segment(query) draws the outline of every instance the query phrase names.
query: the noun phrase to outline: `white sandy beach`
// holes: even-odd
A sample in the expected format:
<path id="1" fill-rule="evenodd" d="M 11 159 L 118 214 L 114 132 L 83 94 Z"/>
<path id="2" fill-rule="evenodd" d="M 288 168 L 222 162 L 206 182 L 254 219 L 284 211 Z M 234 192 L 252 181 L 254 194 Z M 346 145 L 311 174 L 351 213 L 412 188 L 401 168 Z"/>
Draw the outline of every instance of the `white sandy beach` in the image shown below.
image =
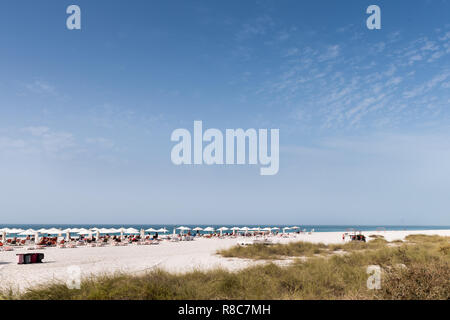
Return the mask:
<path id="1" fill-rule="evenodd" d="M 242 259 L 224 258 L 216 254 L 217 250 L 231 247 L 237 244 L 238 239 L 208 239 L 200 238 L 193 241 L 172 242 L 164 241 L 158 245 L 142 246 L 131 245 L 123 247 L 108 246 L 104 247 L 82 247 L 70 249 L 52 248 L 37 251 L 45 254 L 44 263 L 40 264 L 18 265 L 16 254 L 21 253 L 32 253 L 22 248 L 9 252 L 0 252 L 0 289 L 11 288 L 21 290 L 54 280 L 65 282 L 69 276 L 68 267 L 79 266 L 83 277 L 107 273 L 124 272 L 135 274 L 158 268 L 173 272 L 184 272 L 196 269 L 205 270 L 221 267 L 230 270 L 238 270 L 259 262 Z M 274 242 L 286 243 L 293 241 L 307 241 L 328 244 L 343 242 L 342 237 L 343 232 L 318 232 L 311 234 L 302 234 L 287 238 L 273 237 Z M 421 231 L 384 231 L 380 232 L 372 231 L 363 232 L 364 235 L 379 234 L 384 236 L 387 241 L 402 240 L 409 234 L 420 234 L 450 236 L 450 230 L 423 230 Z"/>

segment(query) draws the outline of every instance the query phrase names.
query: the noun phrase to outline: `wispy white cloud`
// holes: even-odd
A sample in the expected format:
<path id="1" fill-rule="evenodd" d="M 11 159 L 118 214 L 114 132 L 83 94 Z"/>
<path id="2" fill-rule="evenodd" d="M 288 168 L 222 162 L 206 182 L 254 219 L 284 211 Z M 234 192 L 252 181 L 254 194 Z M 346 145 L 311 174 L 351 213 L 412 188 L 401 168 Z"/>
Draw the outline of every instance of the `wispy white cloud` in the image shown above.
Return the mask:
<path id="1" fill-rule="evenodd" d="M 50 95 L 54 96 L 58 94 L 57 93 L 56 87 L 49 83 L 45 81 L 39 80 L 37 80 L 31 83 L 25 84 L 25 88 L 29 91 L 36 94 L 45 95 Z"/>
<path id="2" fill-rule="evenodd" d="M 112 140 L 101 137 L 98 137 L 94 138 L 87 138 L 86 141 L 89 144 L 95 145 L 104 148 L 110 149 L 114 147 L 115 145 L 115 144 Z"/>
<path id="3" fill-rule="evenodd" d="M 390 127 L 417 121 L 424 118 L 440 117 L 441 121 L 449 117 L 447 103 L 450 93 L 444 90 L 448 81 L 450 66 L 445 58 L 448 54 L 447 43 L 440 39 L 446 39 L 447 32 L 442 30 L 436 35 L 403 42 L 399 32 L 390 34 L 385 41 L 370 45 L 360 40 L 354 40 L 343 42 L 336 41 L 332 44 L 312 43 L 305 47 L 294 46 L 289 42 L 280 48 L 278 67 L 272 69 L 271 77 L 259 85 L 255 90 L 255 94 L 264 98 L 272 106 L 287 108 L 292 108 L 292 112 L 288 113 L 290 119 L 304 123 L 312 121 L 316 122 L 315 127 L 330 129 L 335 128 Z M 430 68 L 437 68 L 431 73 Z"/>
<path id="4" fill-rule="evenodd" d="M 236 39 L 239 41 L 244 41 L 256 36 L 261 36 L 266 34 L 275 24 L 273 20 L 270 16 L 266 15 L 262 15 L 253 19 L 248 22 L 244 23 L 240 28 L 236 35 Z"/>
<path id="5" fill-rule="evenodd" d="M 75 139 L 72 133 L 64 132 L 58 132 L 50 130 L 50 128 L 43 126 L 38 126 L 36 127 L 27 127 L 22 130 L 25 132 L 30 133 L 33 138 L 29 142 L 33 147 L 37 147 L 47 153 L 56 155 L 59 152 L 66 150 L 75 146 Z"/>

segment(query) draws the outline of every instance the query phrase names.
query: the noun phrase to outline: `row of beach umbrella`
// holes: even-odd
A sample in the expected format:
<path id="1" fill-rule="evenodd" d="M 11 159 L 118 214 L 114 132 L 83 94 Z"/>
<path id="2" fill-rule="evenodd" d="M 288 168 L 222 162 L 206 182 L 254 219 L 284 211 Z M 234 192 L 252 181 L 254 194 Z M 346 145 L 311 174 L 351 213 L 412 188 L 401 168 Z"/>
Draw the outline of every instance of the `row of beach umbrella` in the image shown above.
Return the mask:
<path id="1" fill-rule="evenodd" d="M 201 228 L 202 227 L 197 227 L 192 229 L 194 231 L 202 231 L 209 232 L 220 231 L 221 234 L 224 231 L 228 231 L 230 230 L 234 232 L 239 231 L 247 232 L 251 232 L 258 231 L 256 232 L 266 231 L 270 231 L 268 232 L 280 230 L 280 228 L 276 227 L 255 228 L 243 227 L 234 227 L 230 228 L 226 227 L 221 227 L 217 229 L 215 229 L 211 227 Z M 292 227 L 286 227 L 282 228 L 283 232 L 290 230 L 300 229 L 300 227 L 294 226 Z M 175 228 L 183 231 L 185 231 L 192 230 L 188 227 L 180 226 L 182 227 Z"/>
<path id="2" fill-rule="evenodd" d="M 74 233 L 84 235 L 98 232 L 102 234 L 112 234 L 116 233 L 133 234 L 138 234 L 141 232 L 134 228 L 121 228 L 117 229 L 113 228 L 93 228 L 89 229 L 81 228 L 68 228 L 64 229 L 50 228 L 42 228 L 38 230 L 30 229 L 25 230 L 17 228 L 1 228 L 0 233 L 4 232 L 8 234 L 27 235 L 34 235 L 35 233 L 55 235 L 66 233 Z M 165 233 L 169 231 L 165 228 L 155 229 L 151 228 L 143 231 L 148 232 L 156 232 Z"/>
<path id="3" fill-rule="evenodd" d="M 143 236 L 145 232 L 152 233 L 166 233 L 169 231 L 165 228 L 155 229 L 151 228 L 144 230 L 138 230 L 134 228 L 93 228 L 89 229 L 81 228 L 68 228 L 64 229 L 52 228 L 42 228 L 38 230 L 28 229 L 26 230 L 18 228 L 1 228 L 0 233 L 4 236 L 7 234 L 15 234 L 21 236 L 35 236 L 40 234 L 59 235 L 66 234 L 68 238 L 72 233 L 86 236 L 97 235 L 97 237 L 101 234 L 116 234 L 120 233 L 122 237 L 125 234 L 140 234 Z M 268 231 L 268 232 L 280 230 L 278 227 L 253 228 L 245 227 L 234 227 L 230 228 L 226 227 L 222 227 L 215 229 L 212 227 L 200 228 L 202 227 L 196 227 L 192 229 L 184 226 L 174 228 L 173 233 L 175 234 L 177 229 L 181 231 L 181 233 L 192 230 L 194 231 L 213 232 L 218 230 L 221 234 L 225 231 L 242 232 L 255 232 Z M 294 225 L 293 227 L 286 227 L 282 228 L 283 232 L 290 230 L 301 229 Z"/>

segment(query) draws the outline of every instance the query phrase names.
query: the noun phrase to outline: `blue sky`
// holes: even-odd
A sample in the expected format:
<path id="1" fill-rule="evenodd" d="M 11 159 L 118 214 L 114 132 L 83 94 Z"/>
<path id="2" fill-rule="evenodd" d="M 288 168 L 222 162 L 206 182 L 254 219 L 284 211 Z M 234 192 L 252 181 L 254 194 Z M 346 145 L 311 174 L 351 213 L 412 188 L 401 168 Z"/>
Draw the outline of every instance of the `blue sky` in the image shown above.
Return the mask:
<path id="1" fill-rule="evenodd" d="M 19 1 L 7 0 L 0 3 L 0 223 L 183 223 L 408 224 L 450 224 L 448 189 L 450 182 L 450 1 L 143 1 L 65 1 L 61 0 Z M 193 120 L 202 120 L 205 128 L 280 128 L 280 172 L 275 176 L 259 176 L 259 166 L 174 166 L 170 160 L 171 132 L 179 127 L 192 130 Z M 82 31 L 66 30 L 66 7 L 77 3 L 82 9 Z M 382 30 L 366 29 L 366 8 L 372 4 L 380 5 L 382 14 Z"/>

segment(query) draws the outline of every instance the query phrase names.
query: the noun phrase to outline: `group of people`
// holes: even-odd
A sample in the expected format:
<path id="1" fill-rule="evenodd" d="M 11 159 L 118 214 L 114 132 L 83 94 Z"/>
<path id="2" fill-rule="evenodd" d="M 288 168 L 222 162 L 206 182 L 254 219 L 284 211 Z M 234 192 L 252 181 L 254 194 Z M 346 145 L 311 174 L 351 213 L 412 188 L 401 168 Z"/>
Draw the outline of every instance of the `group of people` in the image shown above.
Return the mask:
<path id="1" fill-rule="evenodd" d="M 344 233 L 342 237 L 342 238 L 344 242 L 347 235 L 349 236 L 351 241 L 357 241 L 366 242 L 366 237 L 362 234 L 356 234 L 348 235 L 348 233 Z"/>
<path id="2" fill-rule="evenodd" d="M 73 241 L 77 241 L 79 243 L 88 243 L 86 244 L 101 242 L 105 243 L 112 242 L 120 243 L 121 242 L 129 242 L 127 243 L 139 242 L 143 240 L 158 240 L 159 236 L 157 232 L 153 235 L 147 235 L 144 239 L 139 235 L 126 235 L 122 237 L 117 235 L 110 235 L 100 236 L 98 240 L 95 236 L 90 237 L 86 237 L 82 235 L 75 239 L 69 238 L 51 237 L 50 235 L 39 238 L 37 243 L 35 243 L 35 237 L 28 236 L 25 238 L 18 238 L 16 237 L 8 239 L 2 239 L 0 234 L 0 247 L 8 245 L 18 245 L 35 244 L 39 246 L 44 246 L 48 247 L 67 244 Z"/>

